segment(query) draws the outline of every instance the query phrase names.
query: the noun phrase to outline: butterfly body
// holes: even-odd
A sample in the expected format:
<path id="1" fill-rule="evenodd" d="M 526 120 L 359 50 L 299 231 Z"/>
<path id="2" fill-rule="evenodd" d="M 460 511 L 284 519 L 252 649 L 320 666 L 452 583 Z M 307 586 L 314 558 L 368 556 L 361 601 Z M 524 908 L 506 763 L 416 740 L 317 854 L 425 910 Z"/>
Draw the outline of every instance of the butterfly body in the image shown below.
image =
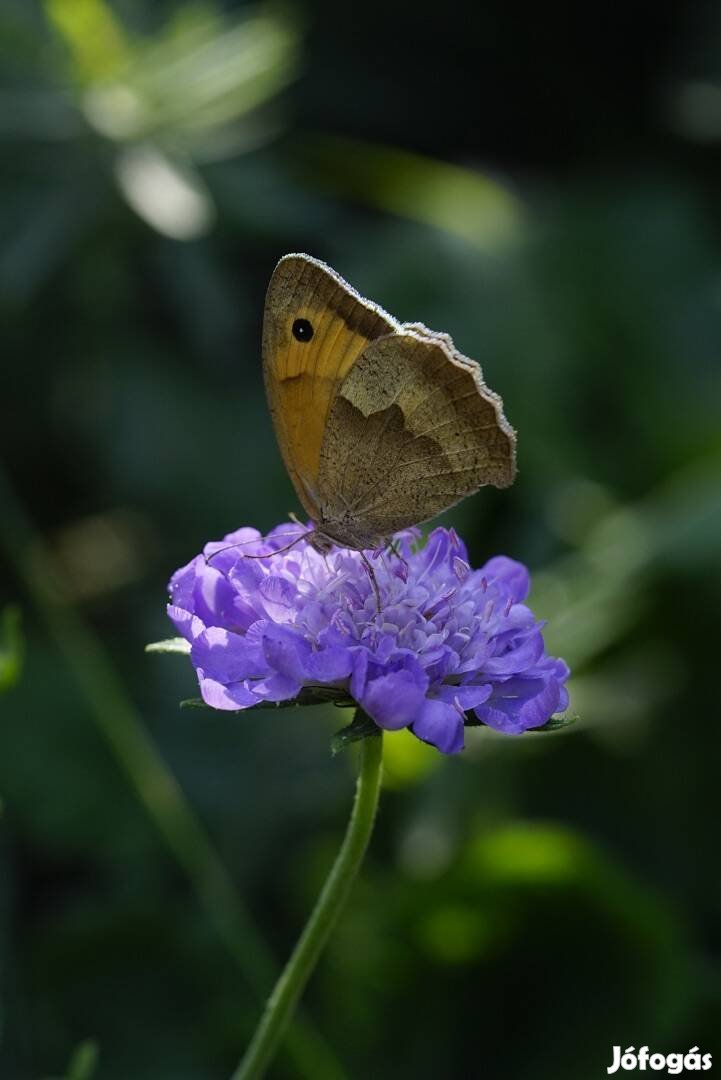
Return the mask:
<path id="1" fill-rule="evenodd" d="M 365 300 L 327 265 L 306 255 L 288 255 L 279 261 L 268 288 L 263 333 L 263 365 L 267 396 L 283 459 L 302 505 L 315 526 L 316 541 L 362 550 L 381 546 L 393 533 L 431 518 L 485 484 L 504 487 L 512 483 L 515 473 L 515 434 L 503 415 L 501 399 L 484 385 L 480 366 L 457 352 L 449 335 L 434 332 L 419 323 L 401 324 L 375 304 Z"/>

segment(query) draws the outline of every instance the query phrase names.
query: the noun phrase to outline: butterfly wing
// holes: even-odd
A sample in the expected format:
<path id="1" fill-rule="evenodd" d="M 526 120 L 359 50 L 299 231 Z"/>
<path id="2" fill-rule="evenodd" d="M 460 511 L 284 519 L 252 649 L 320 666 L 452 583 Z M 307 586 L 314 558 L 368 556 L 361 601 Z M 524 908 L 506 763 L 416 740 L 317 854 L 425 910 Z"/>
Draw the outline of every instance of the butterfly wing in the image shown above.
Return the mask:
<path id="1" fill-rule="evenodd" d="M 415 323 L 370 344 L 346 375 L 332 403 L 321 452 L 318 489 L 322 522 L 327 523 L 328 533 L 349 544 L 354 536 L 360 545 L 429 519 L 486 484 L 506 488 L 515 477 L 515 434 L 505 418 L 501 399 L 485 386 L 479 365 L 456 352 L 450 338 Z"/>
<path id="2" fill-rule="evenodd" d="M 325 263 L 302 254 L 290 254 L 281 259 L 272 276 L 266 297 L 263 333 L 263 368 L 267 397 L 282 457 L 300 500 L 311 518 L 318 520 L 318 475 L 321 447 L 329 413 L 339 386 L 349 370 L 370 342 L 396 329 L 399 325 L 379 307 L 364 299 Z"/>

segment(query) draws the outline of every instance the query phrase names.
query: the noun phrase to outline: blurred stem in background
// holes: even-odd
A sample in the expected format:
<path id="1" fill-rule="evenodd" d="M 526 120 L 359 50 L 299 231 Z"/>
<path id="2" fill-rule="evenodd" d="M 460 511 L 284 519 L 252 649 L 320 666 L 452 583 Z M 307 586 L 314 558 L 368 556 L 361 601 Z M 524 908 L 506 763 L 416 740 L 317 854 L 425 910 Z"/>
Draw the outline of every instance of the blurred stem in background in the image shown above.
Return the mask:
<path id="1" fill-rule="evenodd" d="M 98 1044 L 93 1040 L 86 1040 L 74 1049 L 64 1075 L 60 1080 L 92 1080 L 96 1073 L 99 1057 Z"/>
<path id="2" fill-rule="evenodd" d="M 64 658 L 88 704 L 92 718 L 177 862 L 185 871 L 197 895 L 216 926 L 219 936 L 243 973 L 251 989 L 260 997 L 264 997 L 273 975 L 274 962 L 269 951 L 244 908 L 227 873 L 176 780 L 151 741 L 101 642 L 70 603 L 52 556 L 33 529 L 4 472 L 0 466 L 0 545 L 24 584 L 60 653 Z M 289 1033 L 288 1046 L 298 1072 L 312 1080 L 340 1080 L 345 1074 L 320 1036 L 305 1020 L 297 1022 Z"/>
<path id="3" fill-rule="evenodd" d="M 526 223 L 523 204 L 507 187 L 480 171 L 429 158 L 409 151 L 333 134 L 303 133 L 302 138 L 290 140 L 289 167 L 295 171 L 308 174 L 309 183 L 382 211 L 438 228 L 465 241 L 471 247 L 487 253 L 505 250 L 521 237 Z"/>
<path id="4" fill-rule="evenodd" d="M 305 987 L 348 899 L 369 843 L 375 820 L 381 784 L 383 737 L 380 731 L 363 739 L 361 746 L 361 763 L 352 813 L 341 848 L 318 899 L 292 954 L 269 999 L 266 1008 L 247 1051 L 232 1080 L 260 1080 L 276 1054 Z M 356 721 L 365 715 L 358 709 Z"/>
<path id="5" fill-rule="evenodd" d="M 24 640 L 21 629 L 21 616 L 20 609 L 13 605 L 8 605 L 0 611 L 0 693 L 8 690 L 17 683 L 21 675 L 24 651 Z"/>
<path id="6" fill-rule="evenodd" d="M 651 570 L 659 565 L 682 566 L 691 553 L 698 569 L 716 570 L 721 539 L 721 487 L 718 481 L 721 451 L 715 449 L 684 465 L 638 502 L 613 508 L 602 515 L 578 548 L 534 575 L 534 600 L 549 622 L 546 634 L 550 647 L 568 657 L 574 671 L 587 665 L 622 636 L 637 618 L 641 596 Z"/>

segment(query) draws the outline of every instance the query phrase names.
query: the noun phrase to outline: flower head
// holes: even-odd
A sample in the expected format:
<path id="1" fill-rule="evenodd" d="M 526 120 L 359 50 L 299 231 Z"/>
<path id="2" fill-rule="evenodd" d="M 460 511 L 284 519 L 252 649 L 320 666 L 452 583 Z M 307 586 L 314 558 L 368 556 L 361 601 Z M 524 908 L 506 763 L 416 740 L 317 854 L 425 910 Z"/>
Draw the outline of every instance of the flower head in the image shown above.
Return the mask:
<path id="1" fill-rule="evenodd" d="M 447 754 L 463 749 L 465 724 L 478 722 L 510 735 L 541 726 L 569 704 L 565 684 L 570 670 L 563 661 L 546 655 L 540 625 L 524 602 L 531 582 L 525 566 L 501 555 L 474 571 L 469 565 L 466 549 L 453 530 L 436 528 L 423 546 L 417 529 L 398 534 L 391 552 L 370 554 L 381 598 L 380 612 L 368 571 L 359 552 L 336 548 L 322 555 L 304 539 L 302 525 L 281 525 L 264 538 L 254 529 L 243 528 L 214 543 L 171 577 L 168 613 L 179 632 L 188 639 L 204 702 L 217 709 L 242 710 L 264 701 L 290 701 L 308 686 L 335 687 L 348 693 L 382 729 L 406 728 Z"/>

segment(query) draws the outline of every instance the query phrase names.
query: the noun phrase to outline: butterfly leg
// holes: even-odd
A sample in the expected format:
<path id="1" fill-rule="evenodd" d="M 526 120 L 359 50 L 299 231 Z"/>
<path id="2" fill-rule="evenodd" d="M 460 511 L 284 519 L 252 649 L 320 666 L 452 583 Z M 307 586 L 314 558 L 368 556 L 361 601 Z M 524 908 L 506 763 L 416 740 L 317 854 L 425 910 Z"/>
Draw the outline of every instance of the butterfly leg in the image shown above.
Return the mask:
<path id="1" fill-rule="evenodd" d="M 380 614 L 382 610 L 380 592 L 376 576 L 373 568 L 364 551 L 360 550 L 359 553 L 369 576 L 375 596 L 377 607 L 377 612 Z"/>
<path id="2" fill-rule="evenodd" d="M 409 566 L 407 561 L 402 554 L 395 538 L 391 538 L 388 542 L 388 549 L 390 553 L 396 556 L 405 569 L 405 578 L 407 581 L 409 570 Z"/>
<path id="3" fill-rule="evenodd" d="M 261 555 L 254 555 L 242 554 L 241 557 L 247 559 L 267 559 L 279 554 L 286 552 L 303 540 L 311 540 L 314 534 L 315 530 L 311 529 L 300 535 L 295 537 L 290 543 L 274 551 Z"/>

